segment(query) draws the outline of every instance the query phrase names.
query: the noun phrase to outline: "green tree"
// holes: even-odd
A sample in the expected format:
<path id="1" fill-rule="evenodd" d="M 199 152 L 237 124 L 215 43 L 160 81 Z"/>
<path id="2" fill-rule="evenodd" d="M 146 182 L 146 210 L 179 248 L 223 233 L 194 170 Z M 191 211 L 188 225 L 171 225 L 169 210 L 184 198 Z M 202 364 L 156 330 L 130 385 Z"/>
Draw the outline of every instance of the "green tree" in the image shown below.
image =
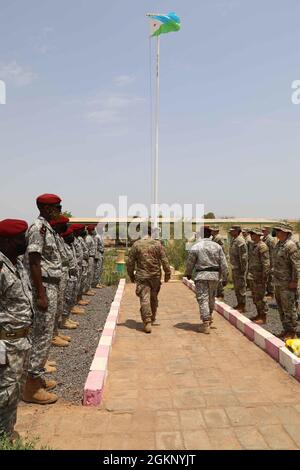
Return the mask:
<path id="1" fill-rule="evenodd" d="M 209 212 L 205 214 L 204 215 L 204 219 L 214 219 L 216 218 L 213 212 Z"/>
<path id="2" fill-rule="evenodd" d="M 61 214 L 64 215 L 65 217 L 72 218 L 73 217 L 72 213 L 69 211 L 65 211 Z"/>

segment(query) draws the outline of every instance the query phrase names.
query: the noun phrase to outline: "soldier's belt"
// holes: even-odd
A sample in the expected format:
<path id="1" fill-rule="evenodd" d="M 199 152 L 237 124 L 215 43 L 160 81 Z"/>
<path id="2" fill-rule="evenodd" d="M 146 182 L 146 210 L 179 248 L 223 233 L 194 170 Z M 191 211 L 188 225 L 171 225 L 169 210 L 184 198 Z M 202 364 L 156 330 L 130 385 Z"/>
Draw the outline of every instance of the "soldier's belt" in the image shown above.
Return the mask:
<path id="1" fill-rule="evenodd" d="M 44 282 L 49 284 L 58 285 L 60 282 L 60 278 L 54 278 L 42 277 L 42 282 Z"/>
<path id="2" fill-rule="evenodd" d="M 196 272 L 219 272 L 220 268 L 218 267 L 206 267 L 208 268 L 200 269 L 196 269 Z"/>
<path id="3" fill-rule="evenodd" d="M 30 332 L 30 328 L 22 328 L 22 329 L 12 332 L 8 332 L 4 330 L 0 330 L 0 340 L 6 340 L 23 338 L 28 336 Z"/>

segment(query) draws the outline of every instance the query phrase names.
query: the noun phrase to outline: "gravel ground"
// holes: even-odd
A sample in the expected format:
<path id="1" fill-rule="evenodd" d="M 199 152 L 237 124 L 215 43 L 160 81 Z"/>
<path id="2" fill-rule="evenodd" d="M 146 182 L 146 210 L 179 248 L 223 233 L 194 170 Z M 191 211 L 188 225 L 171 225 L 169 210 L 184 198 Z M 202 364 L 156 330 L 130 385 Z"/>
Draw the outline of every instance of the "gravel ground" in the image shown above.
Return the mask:
<path id="1" fill-rule="evenodd" d="M 83 389 L 96 348 L 112 302 L 116 291 L 116 286 L 112 286 L 94 290 L 98 293 L 93 297 L 83 297 L 91 300 L 90 304 L 86 307 L 86 315 L 71 315 L 71 319 L 80 323 L 79 327 L 75 330 L 60 330 L 61 333 L 69 336 L 73 339 L 68 347 L 51 347 L 49 360 L 55 360 L 57 363 L 57 372 L 51 374 L 47 374 L 48 378 L 54 378 L 58 383 L 55 392 L 60 397 L 75 404 L 82 404 Z"/>
<path id="2" fill-rule="evenodd" d="M 279 335 L 282 331 L 282 326 L 279 314 L 275 300 L 268 301 L 269 309 L 267 317 L 267 321 L 265 325 L 260 325 L 265 329 L 275 335 Z M 246 311 L 244 315 L 250 319 L 256 316 L 257 312 L 252 300 L 251 292 L 247 290 Z M 237 304 L 236 296 L 233 289 L 225 289 L 224 293 L 225 297 L 224 301 L 229 305 L 233 307 Z M 300 326 L 298 321 L 297 335 L 300 337 Z"/>

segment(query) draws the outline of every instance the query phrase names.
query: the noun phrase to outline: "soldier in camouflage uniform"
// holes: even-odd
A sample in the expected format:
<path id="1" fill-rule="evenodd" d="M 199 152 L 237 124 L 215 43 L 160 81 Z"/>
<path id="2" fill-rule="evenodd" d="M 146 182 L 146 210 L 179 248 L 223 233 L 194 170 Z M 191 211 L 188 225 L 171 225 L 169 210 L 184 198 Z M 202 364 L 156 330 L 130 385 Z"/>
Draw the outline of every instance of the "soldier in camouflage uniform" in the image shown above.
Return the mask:
<path id="1" fill-rule="evenodd" d="M 80 315 L 85 313 L 85 310 L 81 307 L 89 304 L 91 302 L 88 300 L 82 300 L 82 283 L 83 261 L 83 250 L 82 245 L 79 239 L 79 234 L 84 228 L 84 224 L 74 224 L 70 227 L 72 227 L 74 235 L 73 248 L 75 252 L 76 256 L 77 264 L 77 270 L 76 293 L 76 301 L 77 305 L 74 306 L 71 310 L 71 314 L 80 314 Z"/>
<path id="2" fill-rule="evenodd" d="M 87 225 L 87 229 L 88 233 L 85 240 L 89 252 L 88 267 L 88 290 L 90 290 L 92 286 L 92 284 L 94 277 L 95 258 L 96 254 L 96 241 L 94 237 L 95 231 L 95 225 Z"/>
<path id="3" fill-rule="evenodd" d="M 195 243 L 190 249 L 186 265 L 186 277 L 190 279 L 195 268 L 195 277 L 194 279 L 196 291 L 196 296 L 199 306 L 200 316 L 203 323 L 199 330 L 206 334 L 209 334 L 215 302 L 215 298 L 219 281 L 222 279 L 222 284 L 226 286 L 228 274 L 228 267 L 225 255 L 221 246 L 210 239 L 211 231 L 209 227 L 204 227 L 204 238 Z"/>
<path id="4" fill-rule="evenodd" d="M 80 291 L 81 295 L 95 296 L 95 292 L 89 289 L 88 281 L 89 261 L 89 251 L 88 247 L 86 243 L 86 238 L 87 234 L 85 225 L 84 227 L 78 234 L 78 239 L 81 244 L 82 249 L 83 253 L 82 269 L 81 284 Z"/>
<path id="5" fill-rule="evenodd" d="M 236 225 L 231 227 L 229 231 L 232 238 L 231 241 L 229 251 L 230 262 L 232 267 L 232 272 L 233 282 L 238 304 L 234 308 L 241 312 L 245 312 L 246 304 L 246 278 L 248 263 L 248 251 L 246 243 L 241 233 L 241 227 Z"/>
<path id="6" fill-rule="evenodd" d="M 252 294 L 253 300 L 257 310 L 257 315 L 253 320 L 258 324 L 264 324 L 266 321 L 266 317 L 268 309 L 265 299 L 266 285 L 270 270 L 270 261 L 269 250 L 266 244 L 261 239 L 263 232 L 259 229 L 251 229 L 250 232 L 252 242 L 249 249 L 248 272 L 247 276 Z"/>
<path id="7" fill-rule="evenodd" d="M 48 391 L 56 386 L 56 382 L 44 379 L 45 366 L 50 350 L 57 310 L 59 284 L 62 276 L 62 263 L 56 240 L 56 235 L 49 222 L 54 219 L 58 218 L 61 212 L 61 200 L 57 195 L 46 194 L 37 197 L 37 206 L 41 214 L 30 227 L 28 233 L 28 245 L 25 257 L 25 262 L 30 272 L 31 281 L 33 286 L 33 298 L 35 313 L 31 337 L 32 347 L 28 369 L 28 376 L 23 395 L 23 401 L 40 404 L 49 404 L 57 401 L 57 395 Z"/>
<path id="8" fill-rule="evenodd" d="M 211 228 L 212 240 L 220 245 L 225 255 L 225 250 L 223 237 L 219 234 L 219 228 L 217 225 L 209 227 Z M 224 288 L 223 284 L 222 279 L 221 279 L 218 284 L 217 295 L 218 298 L 223 299 L 224 299 Z"/>
<path id="9" fill-rule="evenodd" d="M 291 240 L 292 232 L 292 227 L 287 224 L 278 224 L 275 228 L 277 237 L 279 241 L 275 247 L 273 253 L 273 275 L 275 290 L 275 296 L 283 327 L 283 332 L 281 336 L 284 340 L 295 337 L 297 322 L 297 314 L 295 306 L 300 268 L 300 254 L 295 243 Z"/>
<path id="10" fill-rule="evenodd" d="M 244 238 L 245 242 L 247 246 L 248 252 L 249 253 L 251 245 L 252 245 L 252 240 L 250 234 L 250 230 L 246 228 L 243 228 L 242 230 L 242 234 Z"/>
<path id="11" fill-rule="evenodd" d="M 65 329 L 76 329 L 79 323 L 70 319 L 71 309 L 76 305 L 77 299 L 76 285 L 78 276 L 78 268 L 75 249 L 73 250 L 74 235 L 72 227 L 69 227 L 65 232 L 61 234 L 65 244 L 65 249 L 67 253 L 68 257 L 68 264 L 69 268 L 67 282 L 65 291 L 64 306 L 62 317 L 60 325 L 60 328 Z"/>
<path id="12" fill-rule="evenodd" d="M 151 334 L 151 323 L 155 325 L 158 303 L 158 295 L 161 285 L 161 264 L 165 274 L 164 282 L 168 282 L 171 276 L 171 271 L 167 256 L 164 248 L 159 241 L 151 238 L 151 227 L 148 227 L 148 234 L 141 239 L 135 242 L 129 253 L 127 263 L 127 272 L 132 282 L 136 282 L 136 294 L 140 299 L 140 310 L 145 332 Z"/>
<path id="13" fill-rule="evenodd" d="M 98 287 L 98 288 L 102 287 L 100 283 L 102 270 L 104 254 L 104 245 L 103 240 L 101 235 L 103 228 L 98 226 L 97 233 L 95 230 L 95 234 L 94 237 L 96 249 L 95 250 L 95 257 L 94 276 L 92 284 L 93 289 L 94 288 Z"/>
<path id="14" fill-rule="evenodd" d="M 68 347 L 71 338 L 60 333 L 58 329 L 61 323 L 64 310 L 65 293 L 69 274 L 69 260 L 64 241 L 60 234 L 61 234 L 67 230 L 67 224 L 69 221 L 69 219 L 61 214 L 57 220 L 50 221 L 50 226 L 54 229 L 56 236 L 56 241 L 59 252 L 61 257 L 62 265 L 62 274 L 58 290 L 57 310 L 55 320 L 52 343 L 53 346 L 62 347 Z"/>
<path id="15" fill-rule="evenodd" d="M 7 219 L 0 222 L 0 435 L 4 434 L 12 438 L 17 415 L 17 408 L 24 379 L 24 368 L 27 361 L 31 345 L 28 337 L 34 311 L 33 307 L 31 285 L 26 271 L 18 256 L 23 255 L 26 249 L 26 240 L 25 233 L 28 227 L 26 221 Z"/>
<path id="16" fill-rule="evenodd" d="M 272 262 L 273 256 L 273 252 L 277 242 L 276 238 L 272 237 L 270 233 L 270 228 L 268 227 L 264 227 L 262 228 L 263 236 L 262 241 L 268 246 L 270 258 L 271 268 L 268 279 L 266 289 L 266 294 L 271 297 L 273 298 L 274 296 L 274 292 L 273 279 L 272 270 L 273 260 Z"/>

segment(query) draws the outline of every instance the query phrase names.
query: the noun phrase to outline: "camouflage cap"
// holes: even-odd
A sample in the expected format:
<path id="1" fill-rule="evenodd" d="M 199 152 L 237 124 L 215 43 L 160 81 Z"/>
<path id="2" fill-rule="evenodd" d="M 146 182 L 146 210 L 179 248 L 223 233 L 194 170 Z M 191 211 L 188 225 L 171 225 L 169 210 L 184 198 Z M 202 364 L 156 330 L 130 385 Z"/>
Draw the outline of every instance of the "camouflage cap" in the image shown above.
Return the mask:
<path id="1" fill-rule="evenodd" d="M 233 225 L 229 230 L 229 231 L 233 231 L 237 230 L 241 231 L 241 226 L 239 225 Z"/>
<path id="2" fill-rule="evenodd" d="M 220 229 L 218 225 L 211 225 L 210 228 L 212 231 L 219 231 Z"/>
<path id="3" fill-rule="evenodd" d="M 263 226 L 262 229 L 263 231 L 267 230 L 270 231 L 271 229 L 271 227 L 269 226 Z"/>
<path id="4" fill-rule="evenodd" d="M 251 228 L 249 231 L 250 234 L 253 234 L 251 233 L 262 236 L 263 234 L 262 230 L 258 228 Z"/>
<path id="5" fill-rule="evenodd" d="M 292 233 L 293 231 L 293 227 L 291 225 L 284 223 L 280 223 L 278 224 L 273 228 L 276 230 L 288 233 Z"/>
<path id="6" fill-rule="evenodd" d="M 243 228 L 242 229 L 242 233 L 250 233 L 250 229 L 249 229 L 245 227 Z"/>

